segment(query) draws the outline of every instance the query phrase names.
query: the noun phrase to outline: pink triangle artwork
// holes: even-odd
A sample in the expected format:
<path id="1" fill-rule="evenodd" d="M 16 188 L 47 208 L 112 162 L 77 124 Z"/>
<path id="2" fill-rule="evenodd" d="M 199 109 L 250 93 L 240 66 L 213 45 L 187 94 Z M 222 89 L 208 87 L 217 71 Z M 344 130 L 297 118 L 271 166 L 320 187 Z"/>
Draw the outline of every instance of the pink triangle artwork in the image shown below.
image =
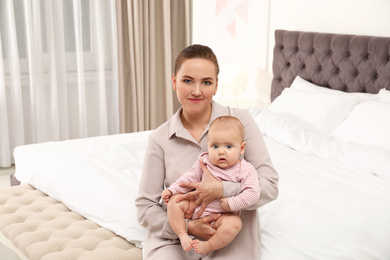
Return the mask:
<path id="1" fill-rule="evenodd" d="M 217 0 L 215 1 L 216 7 L 216 17 L 222 14 L 223 12 L 228 13 L 233 17 L 225 27 L 226 29 L 233 38 L 236 38 L 237 22 L 238 20 L 242 20 L 245 24 L 248 24 L 249 8 L 249 1 L 251 0 L 242 0 L 241 2 L 237 1 L 221 0 Z"/>
<path id="2" fill-rule="evenodd" d="M 249 4 L 249 0 L 245 0 L 235 9 L 235 13 L 247 24 L 248 24 L 248 20 Z"/>
<path id="3" fill-rule="evenodd" d="M 216 0 L 216 16 L 218 16 L 229 4 L 228 0 Z"/>
<path id="4" fill-rule="evenodd" d="M 234 39 L 236 35 L 236 19 L 233 20 L 233 21 L 226 26 L 227 31 L 231 34 Z"/>

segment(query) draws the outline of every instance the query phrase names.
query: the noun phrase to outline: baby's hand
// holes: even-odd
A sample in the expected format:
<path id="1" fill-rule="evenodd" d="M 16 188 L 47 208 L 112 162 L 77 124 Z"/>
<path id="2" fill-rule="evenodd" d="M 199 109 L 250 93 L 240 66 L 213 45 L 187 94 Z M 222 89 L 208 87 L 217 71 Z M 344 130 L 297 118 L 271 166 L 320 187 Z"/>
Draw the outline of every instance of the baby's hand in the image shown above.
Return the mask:
<path id="1" fill-rule="evenodd" d="M 165 189 L 162 193 L 161 197 L 165 204 L 168 204 L 169 201 L 171 196 L 172 196 L 171 190 L 170 192 L 168 189 Z"/>
<path id="2" fill-rule="evenodd" d="M 227 198 L 221 198 L 221 205 L 224 210 L 231 212 L 230 206 L 229 206 Z"/>

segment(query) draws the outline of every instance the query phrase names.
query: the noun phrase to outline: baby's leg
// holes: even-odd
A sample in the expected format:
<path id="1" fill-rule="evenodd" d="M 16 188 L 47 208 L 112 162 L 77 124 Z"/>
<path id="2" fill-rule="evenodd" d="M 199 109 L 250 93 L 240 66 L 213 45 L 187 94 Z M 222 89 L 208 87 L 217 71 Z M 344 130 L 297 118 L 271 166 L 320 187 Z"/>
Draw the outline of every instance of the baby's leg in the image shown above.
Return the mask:
<path id="1" fill-rule="evenodd" d="M 213 227 L 216 228 L 216 233 L 207 241 L 194 240 L 193 247 L 197 253 L 205 255 L 212 251 L 220 249 L 228 245 L 236 236 L 242 228 L 242 223 L 240 217 L 234 214 L 230 213 L 225 213 L 217 220 Z"/>
<path id="2" fill-rule="evenodd" d="M 185 200 L 178 203 L 176 201 L 177 196 L 181 195 L 173 195 L 170 199 L 167 210 L 168 215 L 168 219 L 173 230 L 178 236 L 180 240 L 183 250 L 187 251 L 191 250 L 193 242 L 189 236 L 186 231 L 186 223 L 185 219 L 189 217 L 185 214 L 189 207 L 189 201 Z"/>

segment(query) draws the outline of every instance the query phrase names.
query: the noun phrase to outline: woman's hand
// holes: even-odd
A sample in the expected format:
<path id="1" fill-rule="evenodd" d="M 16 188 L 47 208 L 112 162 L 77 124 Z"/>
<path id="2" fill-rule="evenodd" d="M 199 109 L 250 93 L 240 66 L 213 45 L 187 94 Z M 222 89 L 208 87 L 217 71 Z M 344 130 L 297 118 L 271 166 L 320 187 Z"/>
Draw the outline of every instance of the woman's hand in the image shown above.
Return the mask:
<path id="1" fill-rule="evenodd" d="M 197 215 L 200 216 L 204 211 L 207 205 L 213 200 L 222 198 L 223 192 L 223 187 L 222 182 L 214 178 L 209 171 L 202 161 L 199 161 L 201 169 L 203 170 L 204 178 L 200 183 L 184 183 L 179 186 L 195 189 L 195 190 L 187 193 L 177 199 L 177 202 L 188 199 L 193 198 L 197 196 L 197 198 L 194 202 L 190 204 L 187 214 L 192 214 L 194 210 L 197 206 L 201 205 L 200 210 Z"/>
<path id="2" fill-rule="evenodd" d="M 215 233 L 217 231 L 209 224 L 212 222 L 218 220 L 221 215 L 222 214 L 214 214 L 202 218 L 190 221 L 188 221 L 187 225 L 188 229 L 188 233 L 204 239 L 207 240 L 211 238 Z"/>

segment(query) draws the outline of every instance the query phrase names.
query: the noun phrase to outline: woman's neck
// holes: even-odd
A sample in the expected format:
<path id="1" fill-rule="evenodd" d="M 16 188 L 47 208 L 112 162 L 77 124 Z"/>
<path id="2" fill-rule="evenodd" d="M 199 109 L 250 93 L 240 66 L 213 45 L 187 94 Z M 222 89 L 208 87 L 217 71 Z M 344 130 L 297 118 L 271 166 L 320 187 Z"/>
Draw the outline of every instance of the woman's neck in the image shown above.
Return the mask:
<path id="1" fill-rule="evenodd" d="M 195 115 L 187 113 L 184 110 L 181 115 L 181 120 L 183 125 L 195 139 L 198 142 L 204 130 L 207 126 L 210 120 L 212 108 L 211 110 L 211 105 L 210 104 L 210 109 L 206 112 L 199 115 Z"/>

